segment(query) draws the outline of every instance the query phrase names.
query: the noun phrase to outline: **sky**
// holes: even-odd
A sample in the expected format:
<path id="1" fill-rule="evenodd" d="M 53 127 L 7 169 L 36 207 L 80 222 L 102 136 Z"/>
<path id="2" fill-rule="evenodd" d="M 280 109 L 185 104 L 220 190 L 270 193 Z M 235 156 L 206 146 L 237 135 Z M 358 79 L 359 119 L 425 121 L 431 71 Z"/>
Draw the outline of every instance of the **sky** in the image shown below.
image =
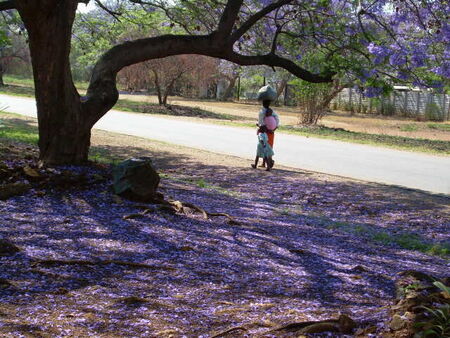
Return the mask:
<path id="1" fill-rule="evenodd" d="M 90 1 L 88 5 L 86 5 L 83 3 L 79 3 L 77 9 L 78 12 L 85 13 L 95 8 L 95 4 L 94 1 Z"/>

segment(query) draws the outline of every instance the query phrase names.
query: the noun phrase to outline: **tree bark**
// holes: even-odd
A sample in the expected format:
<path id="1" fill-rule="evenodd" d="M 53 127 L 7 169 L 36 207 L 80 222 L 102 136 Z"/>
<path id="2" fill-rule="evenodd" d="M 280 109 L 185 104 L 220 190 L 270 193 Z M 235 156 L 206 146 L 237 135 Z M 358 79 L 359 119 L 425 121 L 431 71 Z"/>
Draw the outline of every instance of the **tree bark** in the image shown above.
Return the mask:
<path id="1" fill-rule="evenodd" d="M 221 100 L 225 101 L 229 99 L 231 96 L 233 90 L 235 86 L 236 81 L 238 77 L 239 76 L 228 77 L 229 83 L 223 95 L 222 96 Z"/>
<path id="2" fill-rule="evenodd" d="M 284 79 L 283 78 L 277 88 L 277 100 L 279 99 L 280 95 L 284 92 L 288 82 L 288 80 Z"/>
<path id="3" fill-rule="evenodd" d="M 32 1 L 17 1 L 17 8 L 29 34 L 29 41 L 35 87 L 35 91 L 39 126 L 39 138 L 40 160 L 48 164 L 78 164 L 87 161 L 90 142 L 90 131 L 93 125 L 88 119 L 82 106 L 80 97 L 73 83 L 70 69 L 69 58 L 72 27 L 78 1 L 72 0 L 59 1 L 55 0 L 34 0 Z"/>
<path id="4" fill-rule="evenodd" d="M 159 79 L 158 72 L 153 69 L 152 71 L 154 75 L 154 84 L 157 92 L 158 100 L 159 105 L 163 105 L 162 93 L 161 86 Z"/>
<path id="5" fill-rule="evenodd" d="M 5 67 L 4 69 L 3 65 L 0 64 L 0 87 L 6 86 L 5 85 L 3 77 L 5 72 Z"/>

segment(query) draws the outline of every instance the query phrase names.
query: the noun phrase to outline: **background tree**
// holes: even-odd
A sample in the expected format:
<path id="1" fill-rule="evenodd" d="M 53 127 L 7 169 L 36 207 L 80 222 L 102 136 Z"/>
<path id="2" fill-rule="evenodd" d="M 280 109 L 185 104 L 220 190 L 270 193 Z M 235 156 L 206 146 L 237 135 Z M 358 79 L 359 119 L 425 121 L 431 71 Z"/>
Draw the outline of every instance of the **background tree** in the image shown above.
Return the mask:
<path id="1" fill-rule="evenodd" d="M 219 100 L 225 101 L 231 99 L 233 94 L 234 89 L 241 72 L 241 67 L 234 63 L 224 60 L 222 60 L 219 65 L 219 70 L 220 78 L 227 80 L 227 85 L 224 91 L 220 95 Z"/>
<path id="2" fill-rule="evenodd" d="M 73 83 L 69 59 L 73 26 L 78 0 L 2 0 L 0 10 L 17 9 L 29 36 L 29 43 L 34 77 L 39 127 L 40 159 L 48 163 L 79 163 L 87 160 L 91 128 L 117 101 L 116 75 L 124 67 L 148 60 L 183 54 L 199 54 L 227 60 L 243 66 L 260 65 L 283 68 L 303 80 L 317 83 L 330 82 L 337 72 L 345 71 L 346 53 L 353 48 L 352 41 L 359 43 L 355 48 L 366 58 L 368 67 L 360 67 L 370 73 L 376 68 L 381 70 L 383 64 L 388 65 L 390 71 L 364 76 L 370 88 L 370 79 L 380 74 L 397 75 L 396 71 L 408 71 L 418 67 L 426 67 L 439 76 L 448 76 L 450 66 L 445 58 L 448 48 L 449 27 L 447 18 L 450 8 L 448 1 L 406 0 L 402 2 L 383 0 L 375 1 L 361 0 L 357 6 L 353 1 L 323 0 L 304 1 L 300 0 L 229 0 L 225 2 L 184 0 L 180 1 L 143 1 L 137 0 L 108 2 L 94 1 L 116 19 L 126 15 L 134 6 L 145 12 L 158 11 L 165 15 L 172 24 L 184 30 L 184 34 L 170 34 L 118 43 L 100 57 L 93 68 L 87 95 L 81 98 Z M 301 54 L 315 49 L 328 51 L 328 61 L 313 69 L 303 62 Z M 298 44 L 298 56 L 291 55 L 286 46 Z M 412 58 L 420 52 L 424 57 Z"/>
<path id="3" fill-rule="evenodd" d="M 0 14 L 0 87 L 5 85 L 3 78 L 6 72 L 10 70 L 14 66 L 17 68 L 22 68 L 22 73 L 24 73 L 23 68 L 27 71 L 30 60 L 28 49 L 26 42 L 26 35 L 24 29 L 20 24 L 20 19 L 16 13 L 12 12 L 8 12 Z"/>

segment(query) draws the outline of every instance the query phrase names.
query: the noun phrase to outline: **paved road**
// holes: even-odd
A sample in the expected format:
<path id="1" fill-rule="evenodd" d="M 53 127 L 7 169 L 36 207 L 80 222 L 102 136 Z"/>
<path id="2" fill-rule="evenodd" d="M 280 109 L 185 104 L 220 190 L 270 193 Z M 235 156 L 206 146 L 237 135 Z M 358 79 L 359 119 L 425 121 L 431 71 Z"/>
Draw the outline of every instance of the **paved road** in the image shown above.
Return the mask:
<path id="1" fill-rule="evenodd" d="M 356 144 L 277 133 L 275 144 L 275 157 L 276 163 L 297 168 L 354 178 L 373 182 L 377 182 L 407 187 L 437 193 L 450 194 L 450 157 L 435 156 Z M 122 112 L 112 110 L 97 123 L 94 128 L 131 135 L 232 155 L 253 160 L 256 147 L 256 139 L 255 130 L 247 128 L 239 128 L 184 121 L 147 115 Z M 3 110 L 34 117 L 36 113 L 35 101 L 31 99 L 0 95 L 0 107 L 7 107 Z"/>

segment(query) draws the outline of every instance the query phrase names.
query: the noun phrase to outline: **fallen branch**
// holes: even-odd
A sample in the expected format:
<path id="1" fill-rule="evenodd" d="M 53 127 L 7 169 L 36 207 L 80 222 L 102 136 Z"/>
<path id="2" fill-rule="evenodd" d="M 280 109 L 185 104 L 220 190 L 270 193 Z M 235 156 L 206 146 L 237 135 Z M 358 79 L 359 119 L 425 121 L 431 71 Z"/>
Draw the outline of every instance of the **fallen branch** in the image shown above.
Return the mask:
<path id="1" fill-rule="evenodd" d="M 183 207 L 187 207 L 195 210 L 203 214 L 203 217 L 206 219 L 208 219 L 208 213 L 203 209 L 202 208 L 195 205 L 191 203 L 187 202 L 179 202 L 181 203 Z"/>
<path id="2" fill-rule="evenodd" d="M 246 331 L 248 330 L 244 327 L 235 327 L 233 328 L 232 328 L 214 335 L 210 338 L 217 338 L 224 337 L 229 334 L 232 333 L 234 333 L 234 331 Z"/>
<path id="3" fill-rule="evenodd" d="M 226 213 L 211 213 L 207 212 L 208 216 L 223 216 L 228 218 L 229 222 L 229 224 L 235 225 L 239 225 L 240 223 L 233 218 L 233 217 Z"/>
<path id="4" fill-rule="evenodd" d="M 40 264 L 47 265 L 55 265 L 59 264 L 64 265 L 107 265 L 111 264 L 120 265 L 138 268 L 159 269 L 171 270 L 175 270 L 175 268 L 166 266 L 155 265 L 151 265 L 142 263 L 130 262 L 115 260 L 101 260 L 97 261 L 81 260 L 62 260 L 54 259 L 56 260 L 49 259 L 51 260 L 40 260 L 33 263 L 33 267 Z"/>
<path id="5" fill-rule="evenodd" d="M 176 200 L 171 200 L 167 201 L 163 199 L 158 198 L 153 201 L 153 203 L 159 205 L 158 210 L 169 212 L 174 214 L 178 212 L 182 212 L 186 215 L 184 208 L 189 208 L 194 210 L 202 214 L 204 219 L 208 219 L 208 217 L 215 217 L 222 216 L 228 218 L 228 223 L 231 225 L 241 225 L 235 218 L 230 215 L 226 213 L 220 212 L 208 212 L 202 208 L 192 203 L 188 202 L 183 202 Z M 143 210 L 143 212 L 123 216 L 124 220 L 139 218 L 137 217 L 142 217 L 148 213 L 156 211 L 144 205 L 135 205 L 135 207 Z"/>

